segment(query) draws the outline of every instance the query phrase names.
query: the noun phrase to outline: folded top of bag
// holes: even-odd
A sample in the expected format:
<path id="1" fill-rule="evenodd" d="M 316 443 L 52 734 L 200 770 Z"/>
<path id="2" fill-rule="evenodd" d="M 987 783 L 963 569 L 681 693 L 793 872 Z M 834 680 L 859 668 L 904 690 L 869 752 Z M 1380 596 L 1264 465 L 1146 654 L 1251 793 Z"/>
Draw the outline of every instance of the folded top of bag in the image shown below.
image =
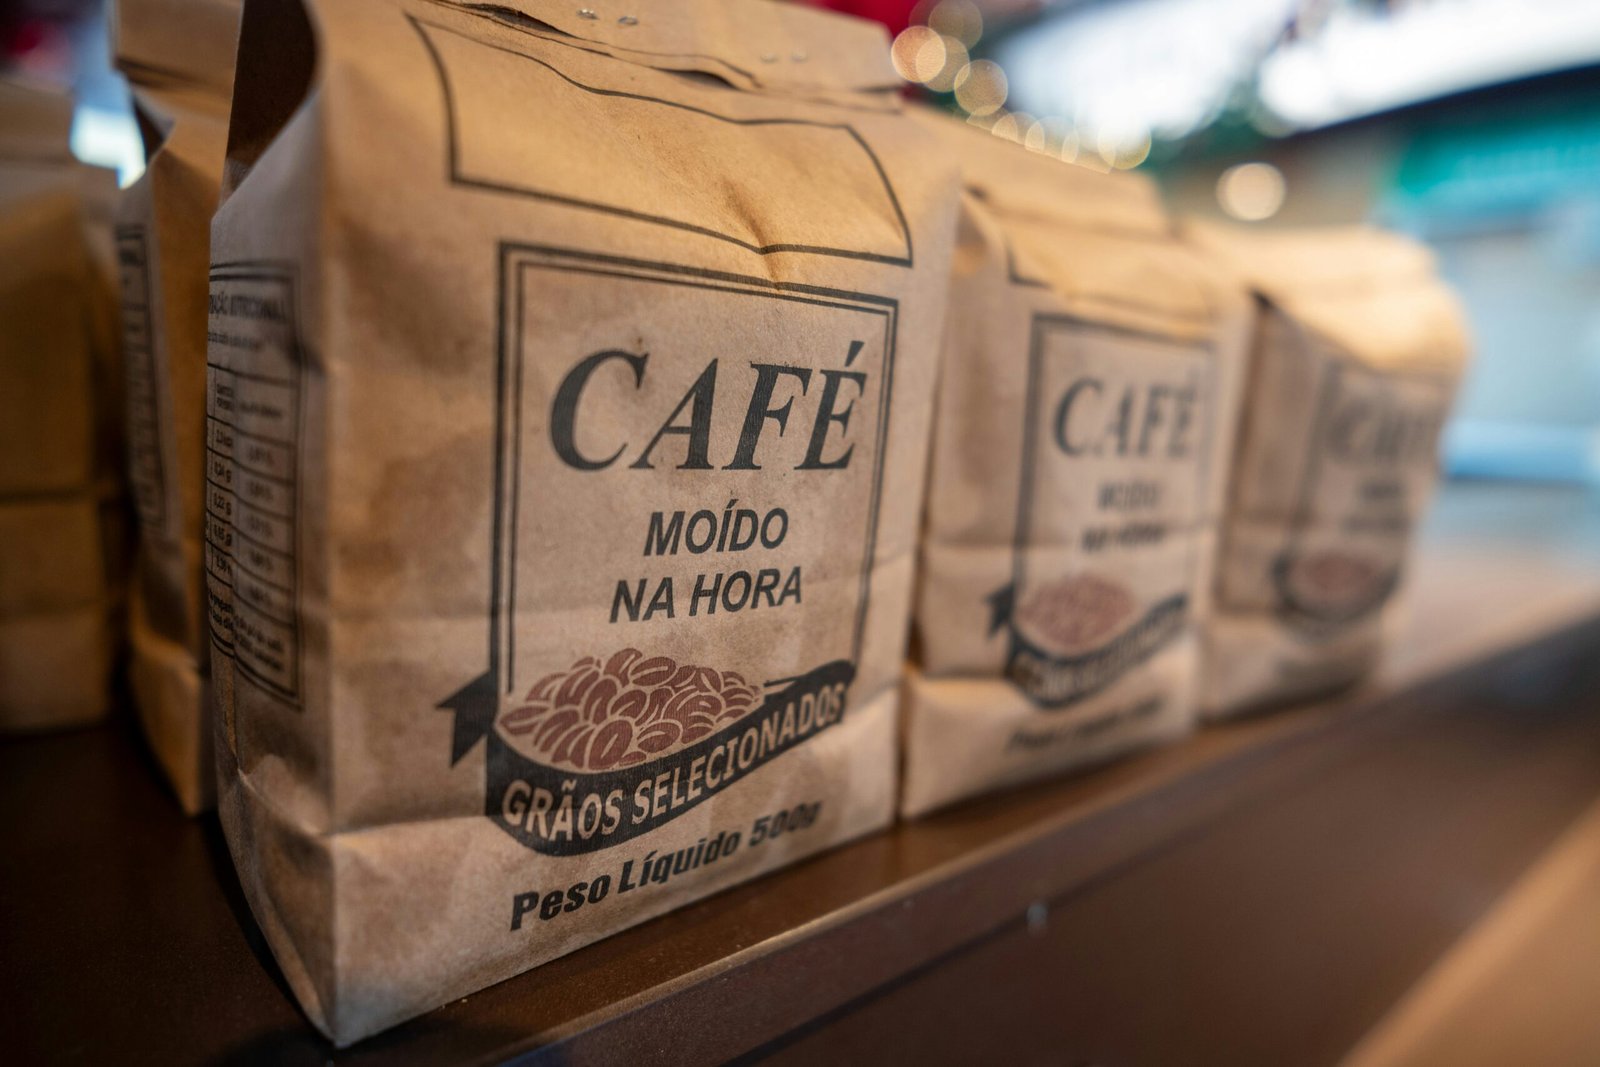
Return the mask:
<path id="1" fill-rule="evenodd" d="M 937 135 L 962 166 L 964 185 L 991 209 L 1006 216 L 1062 223 L 1078 228 L 1134 234 L 1165 235 L 1172 231 L 1155 184 L 1147 176 L 1121 172 L 1104 173 L 1072 165 L 1002 140 L 976 126 L 926 108 L 916 108 L 912 114 Z"/>
<path id="2" fill-rule="evenodd" d="M 231 91 L 242 0 L 115 0 L 109 22 L 112 50 L 117 68 L 136 84 L 154 81 L 178 81 L 202 86 L 225 94 Z"/>
<path id="3" fill-rule="evenodd" d="M 998 228 L 1012 283 L 1050 289 L 1067 312 L 1127 328 L 1192 339 L 1210 336 L 1239 300 L 1237 282 L 1179 238 L 1153 181 L 1141 174 L 1099 172 L 1032 151 L 948 115 L 915 106 L 907 110 L 960 166 L 966 191 Z"/>
<path id="4" fill-rule="evenodd" d="M 612 0 L 503 0 L 481 3 L 436 1 L 584 41 L 615 57 L 664 70 L 712 75 L 740 88 L 786 91 L 867 91 L 897 88 L 902 84 L 893 67 L 883 26 L 804 5 L 752 0 L 730 3 L 725 0 L 653 0 L 647 3 Z"/>
<path id="5" fill-rule="evenodd" d="M 1366 225 L 1257 229 L 1193 220 L 1184 223 L 1185 235 L 1210 252 L 1255 293 L 1354 358 L 1373 366 L 1401 369 L 1455 368 L 1465 361 L 1470 346 L 1465 317 L 1454 295 L 1437 276 L 1434 256 L 1425 246 L 1401 235 Z"/>

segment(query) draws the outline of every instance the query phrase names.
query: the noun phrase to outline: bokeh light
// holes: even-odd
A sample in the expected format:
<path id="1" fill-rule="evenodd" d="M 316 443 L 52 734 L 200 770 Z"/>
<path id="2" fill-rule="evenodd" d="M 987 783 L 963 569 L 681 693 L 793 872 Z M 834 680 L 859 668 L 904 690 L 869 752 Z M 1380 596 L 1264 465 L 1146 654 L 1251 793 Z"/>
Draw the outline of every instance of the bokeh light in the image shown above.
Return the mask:
<path id="1" fill-rule="evenodd" d="M 949 92 L 953 89 L 955 78 L 969 62 L 969 56 L 966 46 L 958 39 L 945 35 L 942 39 L 944 54 L 943 65 L 939 71 L 925 80 L 926 87 L 937 92 Z"/>
<path id="2" fill-rule="evenodd" d="M 953 89 L 957 103 L 963 110 L 974 115 L 987 115 L 999 110 L 1006 103 L 1009 87 L 1005 73 L 998 64 L 989 60 L 977 60 L 966 65 L 956 75 L 953 84 Z"/>
<path id="3" fill-rule="evenodd" d="M 892 61 L 898 74 L 907 81 L 919 84 L 924 84 L 939 75 L 945 66 L 947 57 L 945 42 L 943 36 L 926 26 L 914 25 L 906 28 L 894 40 L 891 50 Z"/>
<path id="4" fill-rule="evenodd" d="M 1232 217 L 1245 221 L 1260 221 L 1272 217 L 1280 210 L 1286 195 L 1286 183 L 1283 173 L 1270 163 L 1255 161 L 1229 167 L 1220 176 L 1217 183 L 1217 198 L 1222 209 Z"/>
<path id="5" fill-rule="evenodd" d="M 925 21 L 927 25 L 940 34 L 958 41 L 968 50 L 981 38 L 983 30 L 983 16 L 976 3 L 971 0 L 941 0 L 929 10 Z"/>

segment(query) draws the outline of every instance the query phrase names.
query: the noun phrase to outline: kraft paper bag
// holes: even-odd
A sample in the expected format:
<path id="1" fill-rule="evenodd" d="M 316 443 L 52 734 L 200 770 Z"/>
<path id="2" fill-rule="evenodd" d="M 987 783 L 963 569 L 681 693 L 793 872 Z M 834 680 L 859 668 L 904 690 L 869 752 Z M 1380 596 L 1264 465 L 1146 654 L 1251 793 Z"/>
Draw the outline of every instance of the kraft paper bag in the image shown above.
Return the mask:
<path id="1" fill-rule="evenodd" d="M 113 12 L 112 35 L 118 66 L 127 77 L 146 146 L 147 169 L 120 199 L 115 236 L 121 287 L 126 376 L 126 429 L 130 486 L 140 535 L 129 611 L 130 677 L 139 719 L 153 751 L 184 809 L 194 814 L 215 804 L 215 761 L 202 681 L 208 654 L 203 603 L 202 544 L 205 443 L 206 310 L 210 220 L 219 199 L 239 14 L 239 0 L 118 0 Z"/>
<path id="2" fill-rule="evenodd" d="M 1374 667 L 1396 619 L 1409 547 L 1438 478 L 1438 438 L 1465 366 L 1469 344 L 1463 312 L 1436 274 L 1431 252 L 1398 235 L 1364 227 L 1249 231 L 1196 221 L 1186 228 L 1192 238 L 1227 264 L 1253 289 L 1261 308 L 1216 583 L 1216 613 L 1206 627 L 1203 714 L 1214 717 L 1331 691 L 1359 680 Z"/>
<path id="3" fill-rule="evenodd" d="M 488 6 L 389 0 L 245 6 L 223 202 L 213 222 L 209 320 L 207 579 L 221 766 L 219 811 L 248 896 L 289 982 L 314 1022 L 341 1045 L 685 903 L 886 825 L 895 807 L 897 701 L 958 182 L 902 114 L 881 28 L 799 6 L 688 0 L 622 9 L 524 1 Z"/>
<path id="4" fill-rule="evenodd" d="M 1198 619 L 1202 618 L 1242 375 L 1250 307 L 1242 292 L 1175 238 L 1152 183 L 1138 175 L 1096 173 L 1038 155 L 949 118 L 927 113 L 924 121 L 963 165 L 967 196 L 957 249 L 918 580 L 913 664 L 907 685 L 902 813 L 915 816 L 971 795 L 1045 776 L 1184 734 L 1195 720 Z"/>
<path id="5" fill-rule="evenodd" d="M 120 401 L 110 282 L 108 221 L 115 180 L 111 173 L 77 163 L 68 147 L 73 104 L 65 93 L 0 80 L 0 731 L 38 730 L 91 723 L 107 713 L 115 645 L 113 626 L 121 603 L 122 537 L 115 410 Z"/>

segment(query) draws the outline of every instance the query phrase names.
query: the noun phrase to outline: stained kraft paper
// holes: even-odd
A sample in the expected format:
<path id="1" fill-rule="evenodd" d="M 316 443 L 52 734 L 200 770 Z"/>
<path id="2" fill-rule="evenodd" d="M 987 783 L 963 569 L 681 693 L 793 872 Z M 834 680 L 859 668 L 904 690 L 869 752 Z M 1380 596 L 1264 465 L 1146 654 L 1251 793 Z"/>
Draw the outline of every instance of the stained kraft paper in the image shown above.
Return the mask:
<path id="1" fill-rule="evenodd" d="M 966 188 L 935 432 L 915 618 L 916 654 L 907 683 L 903 813 L 915 816 L 967 796 L 1039 778 L 1181 736 L 1193 726 L 1196 703 L 1197 625 L 1207 609 L 1209 573 L 1236 410 L 1249 308 L 1241 291 L 1175 238 L 1152 185 L 1139 176 L 1100 174 L 1033 154 L 972 127 L 928 113 L 924 121 L 963 168 Z"/>
<path id="2" fill-rule="evenodd" d="M 248 897 L 293 990 L 316 1024 L 342 1045 L 672 908 L 886 825 L 895 807 L 898 693 L 958 183 L 902 114 L 881 29 L 802 7 L 752 2 L 650 4 L 630 23 L 527 0 L 490 7 L 411 0 L 245 6 L 222 205 L 213 223 L 208 322 L 206 588 L 221 771 L 220 815 Z"/>
<path id="3" fill-rule="evenodd" d="M 1255 232 L 1195 221 L 1186 231 L 1253 289 L 1261 308 L 1216 583 L 1217 610 L 1205 633 L 1204 713 L 1212 718 L 1324 693 L 1359 681 L 1375 667 L 1403 609 L 1404 575 L 1414 535 L 1438 479 L 1438 442 L 1466 361 L 1469 343 L 1462 311 L 1437 277 L 1430 252 L 1402 236 L 1359 226 Z"/>

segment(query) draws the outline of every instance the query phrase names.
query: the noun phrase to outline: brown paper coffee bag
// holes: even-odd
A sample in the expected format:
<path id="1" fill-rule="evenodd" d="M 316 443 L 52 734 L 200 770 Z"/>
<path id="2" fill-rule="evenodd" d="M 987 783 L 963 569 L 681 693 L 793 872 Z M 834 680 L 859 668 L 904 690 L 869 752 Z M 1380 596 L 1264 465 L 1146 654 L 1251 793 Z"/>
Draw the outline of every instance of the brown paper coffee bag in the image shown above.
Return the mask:
<path id="1" fill-rule="evenodd" d="M 799 6 L 690 0 L 621 9 L 519 0 L 491 7 L 403 0 L 318 0 L 301 7 L 245 6 L 224 201 L 213 223 L 209 332 L 207 571 L 222 770 L 219 810 L 249 898 L 290 983 L 314 1022 L 341 1045 L 689 901 L 886 825 L 894 807 L 897 699 L 957 186 L 885 89 L 896 82 L 880 28 Z"/>
<path id="2" fill-rule="evenodd" d="M 969 795 L 1043 776 L 1181 734 L 1193 724 L 1197 620 L 1202 613 L 1240 382 L 1249 308 L 1243 295 L 1174 238 L 1153 186 L 1138 175 L 1102 175 L 1040 156 L 931 112 L 925 120 L 963 165 L 967 194 L 950 307 L 916 605 L 915 660 L 908 684 L 902 812 L 913 816 Z"/>
<path id="3" fill-rule="evenodd" d="M 120 198 L 115 235 L 120 274 L 127 381 L 127 434 L 131 485 L 140 539 L 130 603 L 131 682 L 141 722 L 152 749 L 185 810 L 193 813 L 213 806 L 215 793 L 215 764 L 202 682 L 208 644 L 204 632 L 201 535 L 204 511 L 206 305 L 210 218 L 216 208 L 221 182 L 239 11 L 238 0 L 117 0 L 112 30 L 118 65 L 128 78 L 147 149 L 147 170 Z"/>
<path id="4" fill-rule="evenodd" d="M 115 651 L 114 620 L 120 607 L 123 534 L 114 412 L 120 401 L 110 288 L 108 222 L 115 175 L 76 162 L 68 146 L 73 104 L 65 93 L 0 80 L 0 732 L 80 725 L 102 717 L 109 707 L 110 674 Z"/>
<path id="5" fill-rule="evenodd" d="M 1216 612 L 1206 627 L 1203 712 L 1212 717 L 1323 692 L 1357 681 L 1377 663 L 1386 630 L 1392 628 L 1411 539 L 1438 478 L 1437 443 L 1470 347 L 1462 311 L 1437 276 L 1428 250 L 1398 235 L 1367 228 L 1250 231 L 1193 222 L 1187 233 L 1236 271 L 1256 293 L 1261 309 L 1216 581 Z"/>

